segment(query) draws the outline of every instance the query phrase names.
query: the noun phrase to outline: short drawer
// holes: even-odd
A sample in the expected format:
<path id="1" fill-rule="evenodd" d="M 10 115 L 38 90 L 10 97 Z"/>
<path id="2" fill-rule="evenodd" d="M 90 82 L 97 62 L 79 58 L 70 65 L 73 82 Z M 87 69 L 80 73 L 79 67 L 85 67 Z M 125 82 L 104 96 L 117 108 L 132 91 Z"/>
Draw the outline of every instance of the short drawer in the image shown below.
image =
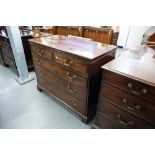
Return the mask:
<path id="1" fill-rule="evenodd" d="M 48 71 L 41 67 L 37 66 L 35 66 L 35 70 L 37 75 L 37 77 L 39 77 L 45 80 L 46 81 L 48 81 L 48 84 L 49 82 L 52 87 L 53 85 L 59 89 L 62 90 L 68 94 L 76 98 L 81 101 L 86 102 L 86 94 L 87 94 L 86 90 L 84 90 L 77 86 L 73 84 L 68 81 L 67 81 L 60 77 Z"/>
<path id="2" fill-rule="evenodd" d="M 105 99 L 101 101 L 103 102 L 101 103 L 99 103 L 98 107 L 98 111 L 103 114 L 110 119 L 116 123 L 123 128 L 144 129 L 151 128 L 155 128 L 155 127 L 154 127 L 150 124 L 144 121 L 143 120 L 136 117 L 132 114 L 124 110 L 119 108 L 116 106 L 115 106 L 106 100 Z"/>
<path id="3" fill-rule="evenodd" d="M 47 60 L 48 59 L 41 58 L 34 55 L 33 54 L 33 58 L 34 64 L 44 68 L 50 72 L 51 72 L 56 75 L 60 77 L 77 86 L 81 88 L 86 89 L 87 87 L 87 83 L 88 77 L 79 73 L 72 71 L 71 70 L 64 67 L 56 64 Z"/>
<path id="4" fill-rule="evenodd" d="M 155 125 L 155 105 L 150 102 L 144 100 L 136 96 L 130 94 L 126 92 L 120 90 L 104 83 L 103 83 L 101 87 L 101 96 L 116 105 L 127 110 L 132 113 L 141 118 L 148 121 L 154 125 Z M 102 98 L 101 101 L 102 103 Z"/>
<path id="5" fill-rule="evenodd" d="M 51 94 L 52 95 L 53 95 L 61 101 L 65 103 L 65 105 L 66 105 L 79 114 L 85 116 L 86 104 L 80 101 L 74 97 L 70 95 L 65 92 L 63 91 L 65 90 L 58 89 L 55 85 L 51 85 L 47 80 L 46 83 L 46 88 L 44 90 Z"/>
<path id="6" fill-rule="evenodd" d="M 112 121 L 106 117 L 102 114 L 98 112 L 96 115 L 95 122 L 95 128 L 108 129 L 119 129 L 123 127 L 120 126 L 116 123 Z"/>
<path id="7" fill-rule="evenodd" d="M 52 50 L 49 48 L 44 46 L 38 45 L 31 45 L 31 50 L 33 54 L 37 54 L 39 56 L 52 60 Z"/>
<path id="8" fill-rule="evenodd" d="M 123 90 L 124 90 L 140 97 L 148 100 L 154 103 L 155 103 L 155 91 L 154 87 L 146 84 L 139 81 L 134 80 L 119 74 L 109 71 L 103 69 L 102 78 L 102 82 L 104 82 Z"/>
<path id="9" fill-rule="evenodd" d="M 67 55 L 62 52 L 60 54 L 59 50 L 57 53 L 56 49 L 54 52 L 53 50 L 53 59 L 55 62 L 65 66 L 69 68 L 71 68 L 79 72 L 81 72 L 85 74 L 88 72 L 87 67 L 87 63 L 76 58 L 71 57 Z"/>

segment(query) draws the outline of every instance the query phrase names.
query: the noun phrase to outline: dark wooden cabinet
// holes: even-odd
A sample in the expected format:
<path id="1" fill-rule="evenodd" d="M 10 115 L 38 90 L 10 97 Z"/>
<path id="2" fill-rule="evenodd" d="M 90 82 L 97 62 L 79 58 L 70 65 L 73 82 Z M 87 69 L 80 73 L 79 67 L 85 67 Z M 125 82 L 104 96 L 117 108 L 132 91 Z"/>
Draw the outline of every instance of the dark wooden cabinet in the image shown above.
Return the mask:
<path id="1" fill-rule="evenodd" d="M 62 35 L 66 36 L 70 35 L 82 37 L 83 35 L 83 28 L 79 26 L 56 26 L 56 34 L 58 35 Z"/>
<path id="2" fill-rule="evenodd" d="M 114 59 L 113 55 L 115 54 L 116 47 L 111 45 L 103 44 L 91 41 L 81 39 L 74 37 L 69 37 L 57 35 L 53 35 L 47 39 L 43 38 L 30 40 L 30 42 L 35 68 L 38 84 L 38 89 L 43 90 L 54 96 L 75 112 L 81 117 L 84 122 L 88 122 L 94 115 L 96 111 L 97 102 L 101 76 L 101 71 L 100 67 L 104 64 Z"/>
<path id="3" fill-rule="evenodd" d="M 117 31 L 114 32 L 111 28 L 100 28 L 89 26 L 52 26 L 51 28 L 47 29 L 41 28 L 40 30 L 43 32 L 50 33 L 54 35 L 62 35 L 67 36 L 69 35 L 81 37 L 91 39 L 91 40 L 99 42 L 104 43 L 115 45 L 117 45 L 117 43 L 119 32 Z"/>
<path id="4" fill-rule="evenodd" d="M 100 91 L 100 97 L 98 107 L 95 124 L 95 128 L 125 128 L 130 129 L 128 128 L 136 129 L 155 128 L 155 70 L 154 72 L 155 64 L 155 58 L 153 57 L 155 52 L 153 49 L 146 47 L 141 47 L 141 48 L 133 51 L 129 51 L 124 53 L 118 58 L 106 64 L 102 68 L 102 79 Z"/>
<path id="5" fill-rule="evenodd" d="M 10 66 L 13 70 L 17 72 L 17 70 L 15 60 L 13 54 L 13 53 L 10 42 L 8 37 L 0 34 L 0 62 L 6 66 Z M 32 33 L 30 34 L 29 34 L 25 32 L 24 35 L 22 32 L 21 34 L 21 38 L 23 46 L 25 57 L 28 69 L 29 70 L 33 70 L 34 66 L 33 63 L 32 56 L 29 43 L 28 40 L 34 38 Z M 42 34 L 41 32 L 40 37 L 44 37 L 51 36 L 51 34 L 43 33 Z"/>
<path id="6" fill-rule="evenodd" d="M 103 43 L 112 44 L 113 34 L 113 30 L 109 29 L 105 29 L 92 27 L 88 26 L 89 27 L 84 27 L 83 33 L 84 33 L 83 37 L 85 38 L 89 38 L 95 41 Z"/>
<path id="7" fill-rule="evenodd" d="M 117 42 L 119 34 L 118 30 L 117 32 L 116 30 L 114 33 L 113 31 L 112 44 L 113 45 L 117 46 Z"/>
<path id="8" fill-rule="evenodd" d="M 2 64 L 6 66 L 10 66 L 12 69 L 16 71 L 16 66 L 15 61 L 12 50 L 10 43 L 10 42 L 7 36 L 4 36 L 0 35 L 0 46 L 1 50 Z"/>

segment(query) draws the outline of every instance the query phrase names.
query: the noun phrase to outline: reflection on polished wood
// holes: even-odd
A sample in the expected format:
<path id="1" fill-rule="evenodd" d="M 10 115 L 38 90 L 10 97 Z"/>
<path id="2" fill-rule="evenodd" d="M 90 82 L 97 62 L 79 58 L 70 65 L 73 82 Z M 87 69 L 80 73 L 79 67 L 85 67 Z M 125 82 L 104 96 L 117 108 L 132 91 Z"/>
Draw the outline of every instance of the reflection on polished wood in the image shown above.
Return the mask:
<path id="1" fill-rule="evenodd" d="M 66 37 L 61 35 L 54 35 L 49 37 L 43 38 L 38 38 L 31 40 L 32 42 L 47 46 L 52 48 L 56 48 L 60 50 L 64 51 L 68 53 L 73 54 L 77 57 L 77 56 L 82 57 L 88 60 L 91 60 L 99 58 L 103 54 L 107 54 L 107 52 L 116 48 L 115 46 L 107 44 L 105 44 L 93 41 L 88 40 L 78 39 L 70 37 Z"/>

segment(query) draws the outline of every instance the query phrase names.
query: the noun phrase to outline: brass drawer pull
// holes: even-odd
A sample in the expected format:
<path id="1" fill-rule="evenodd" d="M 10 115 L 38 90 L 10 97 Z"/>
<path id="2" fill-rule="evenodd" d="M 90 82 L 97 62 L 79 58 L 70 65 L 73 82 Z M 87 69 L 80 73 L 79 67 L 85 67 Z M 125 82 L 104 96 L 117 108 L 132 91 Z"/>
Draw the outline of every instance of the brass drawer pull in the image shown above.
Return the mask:
<path id="1" fill-rule="evenodd" d="M 68 67 L 70 67 L 73 63 L 73 61 L 71 60 L 64 59 L 64 65 Z"/>
<path id="2" fill-rule="evenodd" d="M 72 87 L 69 85 L 67 87 L 70 92 L 71 93 L 72 93 L 76 92 L 76 88 L 72 89 L 74 88 L 70 88 Z"/>
<path id="3" fill-rule="evenodd" d="M 128 83 L 128 87 L 129 89 L 132 93 L 137 95 L 146 94 L 148 93 L 148 90 L 147 89 L 143 89 L 139 92 L 137 92 L 134 90 L 133 89 L 133 84 L 132 83 Z"/>
<path id="4" fill-rule="evenodd" d="M 69 98 L 69 102 L 72 104 L 74 105 L 72 106 L 77 106 L 77 102 L 76 104 L 71 98 Z M 74 102 L 75 103 L 73 103 L 73 102 Z"/>
<path id="5" fill-rule="evenodd" d="M 41 50 L 39 49 L 35 50 L 38 52 Z"/>
<path id="6" fill-rule="evenodd" d="M 39 65 L 41 64 L 42 60 L 38 58 L 36 59 Z"/>
<path id="7" fill-rule="evenodd" d="M 68 72 L 67 71 L 68 79 L 71 80 L 76 79 L 76 75 L 75 74 L 71 76 L 72 75 Z"/>
<path id="8" fill-rule="evenodd" d="M 39 51 L 38 53 L 41 57 L 43 55 L 44 51 Z"/>
<path id="9" fill-rule="evenodd" d="M 123 103 L 125 103 L 126 104 L 128 109 L 133 110 L 141 110 L 141 106 L 137 104 L 138 105 L 133 106 L 129 105 L 128 101 L 125 99 L 123 99 Z"/>
<path id="10" fill-rule="evenodd" d="M 117 114 L 118 121 L 125 126 L 130 126 L 134 124 L 134 122 L 132 121 L 127 121 L 129 122 L 121 120 L 121 115 L 119 114 Z"/>

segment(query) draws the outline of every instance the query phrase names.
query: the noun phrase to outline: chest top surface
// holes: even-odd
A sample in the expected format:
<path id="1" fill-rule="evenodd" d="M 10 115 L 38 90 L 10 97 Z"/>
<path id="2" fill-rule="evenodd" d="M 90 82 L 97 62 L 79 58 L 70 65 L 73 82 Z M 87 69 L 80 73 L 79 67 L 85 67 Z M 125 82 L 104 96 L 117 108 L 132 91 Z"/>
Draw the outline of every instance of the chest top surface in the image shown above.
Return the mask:
<path id="1" fill-rule="evenodd" d="M 101 67 L 107 70 L 108 70 L 121 74 L 134 79 L 144 82 L 151 85 L 155 86 L 155 50 L 146 46 L 143 46 L 139 48 L 134 50 L 124 52 L 121 56 L 110 62 Z"/>
<path id="2" fill-rule="evenodd" d="M 52 36 L 39 38 L 31 39 L 28 41 L 35 43 L 43 45 L 60 50 L 61 50 L 68 53 L 75 55 L 77 55 L 84 58 L 91 60 L 95 59 L 103 55 L 108 53 L 110 51 L 117 48 L 116 47 L 116 46 L 111 45 L 107 44 L 100 43 L 93 41 L 85 39 L 83 39 L 76 37 L 70 37 L 59 35 L 54 35 Z"/>

